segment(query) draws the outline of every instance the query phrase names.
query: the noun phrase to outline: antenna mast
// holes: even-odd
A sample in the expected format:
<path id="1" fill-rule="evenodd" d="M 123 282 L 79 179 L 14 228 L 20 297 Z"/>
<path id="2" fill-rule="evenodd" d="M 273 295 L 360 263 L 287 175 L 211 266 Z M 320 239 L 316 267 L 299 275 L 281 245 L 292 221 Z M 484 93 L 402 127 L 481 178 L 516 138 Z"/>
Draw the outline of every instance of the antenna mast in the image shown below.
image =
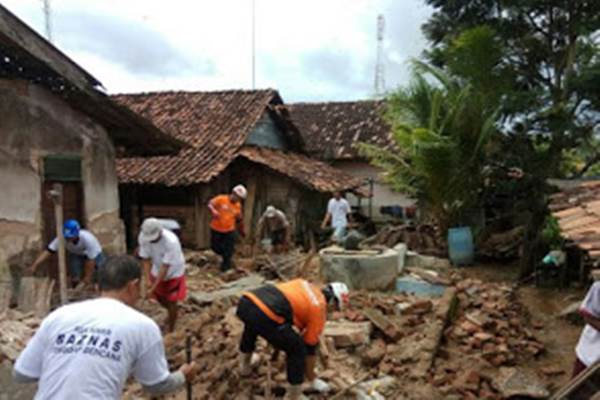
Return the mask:
<path id="1" fill-rule="evenodd" d="M 46 39 L 50 42 L 52 42 L 52 35 L 51 14 L 51 9 L 50 0 L 42 0 L 43 2 L 43 9 L 45 24 L 45 31 Z"/>
<path id="2" fill-rule="evenodd" d="M 255 43 L 256 39 L 256 0 L 252 0 L 252 28 L 251 26 L 252 31 L 251 35 L 252 45 L 252 58 L 251 62 L 252 74 L 252 89 L 255 90 L 256 67 L 255 69 L 256 59 L 256 47 Z"/>
<path id="3" fill-rule="evenodd" d="M 385 21 L 383 14 L 379 14 L 377 18 L 377 50 L 375 70 L 374 87 L 374 91 L 376 96 L 382 96 L 385 91 L 384 54 L 383 44 Z"/>

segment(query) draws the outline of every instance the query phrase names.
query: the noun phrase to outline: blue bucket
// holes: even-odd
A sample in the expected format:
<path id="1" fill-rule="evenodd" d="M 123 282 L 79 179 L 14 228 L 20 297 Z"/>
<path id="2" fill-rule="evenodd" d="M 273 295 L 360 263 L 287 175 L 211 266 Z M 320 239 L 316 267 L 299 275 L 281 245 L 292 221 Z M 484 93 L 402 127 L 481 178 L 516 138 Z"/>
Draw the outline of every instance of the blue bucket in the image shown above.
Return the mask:
<path id="1" fill-rule="evenodd" d="M 469 265 L 473 263 L 474 259 L 474 247 L 472 231 L 470 227 L 456 227 L 448 230 L 448 248 L 450 261 L 455 265 Z"/>

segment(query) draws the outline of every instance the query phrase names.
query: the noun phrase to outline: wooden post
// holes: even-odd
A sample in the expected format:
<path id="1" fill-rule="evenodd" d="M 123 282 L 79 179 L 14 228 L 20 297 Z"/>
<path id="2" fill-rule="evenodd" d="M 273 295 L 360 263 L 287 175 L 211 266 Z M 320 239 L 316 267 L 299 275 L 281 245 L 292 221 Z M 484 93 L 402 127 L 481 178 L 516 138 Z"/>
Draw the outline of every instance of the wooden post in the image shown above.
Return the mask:
<path id="1" fill-rule="evenodd" d="M 258 181 L 256 175 L 252 175 L 249 179 L 247 183 L 247 197 L 244 204 L 243 217 L 244 221 L 244 225 L 247 233 L 246 242 L 250 242 L 252 237 L 254 236 L 253 228 L 252 224 L 253 220 L 253 212 L 254 210 L 257 192 L 257 183 Z"/>
<path id="2" fill-rule="evenodd" d="M 49 193 L 54 203 L 56 230 L 56 235 L 58 239 L 58 255 L 59 277 L 60 300 L 62 305 L 66 304 L 68 300 L 67 295 L 67 283 L 66 260 L 65 241 L 63 233 L 63 208 L 62 204 L 63 194 L 63 186 L 59 183 L 53 184 L 53 188 Z"/>
<path id="3" fill-rule="evenodd" d="M 194 188 L 194 228 L 195 232 L 194 243 L 195 247 L 199 249 L 207 248 L 210 246 L 209 241 L 209 213 L 208 209 L 209 193 L 209 185 L 200 185 Z"/>

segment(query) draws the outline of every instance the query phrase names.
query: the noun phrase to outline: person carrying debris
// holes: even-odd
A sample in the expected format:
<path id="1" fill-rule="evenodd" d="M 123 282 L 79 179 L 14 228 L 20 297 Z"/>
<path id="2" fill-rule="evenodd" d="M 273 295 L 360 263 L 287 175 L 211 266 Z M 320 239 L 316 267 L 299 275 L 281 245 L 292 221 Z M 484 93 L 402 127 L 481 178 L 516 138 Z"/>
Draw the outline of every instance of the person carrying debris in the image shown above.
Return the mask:
<path id="1" fill-rule="evenodd" d="M 143 221 L 138 240 L 139 244 L 138 255 L 142 260 L 145 274 L 150 286 L 146 294 L 155 298 L 168 312 L 166 323 L 167 332 L 173 332 L 177 319 L 178 311 L 178 302 L 185 299 L 187 290 L 185 274 L 185 260 L 179 239 L 176 234 L 169 230 L 164 228 L 159 220 L 155 218 L 148 218 Z"/>
<path id="2" fill-rule="evenodd" d="M 65 240 L 65 246 L 68 253 L 69 276 L 73 287 L 79 287 L 91 285 L 94 278 L 94 272 L 100 269 L 104 264 L 106 259 L 102 251 L 102 248 L 97 238 L 88 230 L 82 229 L 78 221 L 73 219 L 69 219 L 63 223 L 63 233 Z M 30 273 L 35 274 L 41 264 L 58 251 L 58 238 L 54 238 L 48 245 L 46 249 L 39 255 L 30 268 Z"/>
<path id="3" fill-rule="evenodd" d="M 140 297 L 141 270 L 138 261 L 130 256 L 113 256 L 99 272 L 99 283 L 101 294 L 99 298 L 73 303 L 59 308 L 46 317 L 15 363 L 13 373 L 15 381 L 19 383 L 39 382 L 35 399 L 76 399 L 81 400 L 120 399 L 127 379 L 131 374 L 151 395 L 160 395 L 177 390 L 194 377 L 197 368 L 195 363 L 183 364 L 177 372 L 169 373 L 164 347 L 159 327 L 153 320 L 133 308 Z"/>
<path id="4" fill-rule="evenodd" d="M 240 236 L 245 237 L 245 232 L 242 218 L 241 203 L 247 196 L 247 189 L 242 185 L 235 186 L 230 194 L 219 195 L 211 199 L 208 205 L 212 218 L 210 223 L 211 235 L 211 249 L 217 254 L 222 257 L 221 270 L 224 272 L 230 269 L 235 247 L 235 236 L 236 226 Z"/>
<path id="5" fill-rule="evenodd" d="M 577 376 L 587 368 L 593 366 L 595 363 L 600 362 L 600 281 L 596 281 L 589 290 L 580 307 L 579 312 L 582 316 L 586 324 L 583 330 L 575 350 L 576 354 L 576 358 L 573 370 L 573 377 Z"/>
<path id="6" fill-rule="evenodd" d="M 259 242 L 265 237 L 271 241 L 271 244 L 274 248 L 275 253 L 280 253 L 288 250 L 291 242 L 291 226 L 285 214 L 280 210 L 271 205 L 266 208 L 266 210 L 259 220 L 256 237 Z"/>
<path id="7" fill-rule="evenodd" d="M 345 236 L 351 213 L 351 208 L 348 202 L 342 195 L 340 191 L 336 191 L 328 202 L 327 211 L 321 226 L 324 230 L 330 222 L 334 232 L 332 238 L 334 242 L 339 243 Z"/>
<path id="8" fill-rule="evenodd" d="M 312 388 L 320 392 L 329 392 L 329 385 L 316 377 L 314 370 L 316 363 L 316 351 L 320 336 L 325 326 L 328 303 L 335 303 L 340 310 L 348 301 L 348 287 L 342 283 L 330 283 L 321 289 L 302 279 L 296 279 L 276 285 L 266 285 L 255 290 L 243 293 L 238 306 L 236 314 L 244 323 L 244 329 L 240 344 L 241 357 L 241 376 L 248 376 L 251 372 L 252 354 L 255 350 L 257 337 L 261 336 L 277 349 L 286 352 L 287 378 L 289 383 L 288 398 L 294 400 L 303 399 L 302 386 L 306 374 Z M 293 327 L 303 332 L 301 337 Z"/>

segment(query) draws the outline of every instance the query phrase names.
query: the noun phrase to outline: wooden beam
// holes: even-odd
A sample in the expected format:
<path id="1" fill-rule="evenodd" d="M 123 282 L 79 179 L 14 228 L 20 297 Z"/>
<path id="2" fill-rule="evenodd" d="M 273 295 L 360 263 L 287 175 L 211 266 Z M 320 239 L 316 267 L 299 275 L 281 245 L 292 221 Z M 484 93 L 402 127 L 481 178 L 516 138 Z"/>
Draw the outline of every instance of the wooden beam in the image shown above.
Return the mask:
<path id="1" fill-rule="evenodd" d="M 209 226 L 210 220 L 207 204 L 209 200 L 209 185 L 199 185 L 193 188 L 194 204 L 194 233 L 195 231 L 194 246 L 198 249 L 202 249 L 210 247 L 210 230 Z"/>
<path id="2" fill-rule="evenodd" d="M 62 305 L 66 304 L 68 300 L 67 293 L 66 253 L 63 231 L 63 207 L 62 203 L 63 197 L 63 188 L 61 184 L 55 183 L 50 193 L 51 196 L 54 203 L 55 212 L 56 236 L 58 239 L 58 246 L 59 276 L 60 300 Z"/>
<path id="3" fill-rule="evenodd" d="M 247 182 L 247 190 L 248 194 L 244 204 L 244 208 L 243 215 L 244 225 L 247 232 L 246 241 L 250 241 L 253 236 L 253 228 L 252 224 L 253 220 L 253 215 L 256 199 L 258 187 L 258 180 L 256 175 L 252 175 Z"/>

